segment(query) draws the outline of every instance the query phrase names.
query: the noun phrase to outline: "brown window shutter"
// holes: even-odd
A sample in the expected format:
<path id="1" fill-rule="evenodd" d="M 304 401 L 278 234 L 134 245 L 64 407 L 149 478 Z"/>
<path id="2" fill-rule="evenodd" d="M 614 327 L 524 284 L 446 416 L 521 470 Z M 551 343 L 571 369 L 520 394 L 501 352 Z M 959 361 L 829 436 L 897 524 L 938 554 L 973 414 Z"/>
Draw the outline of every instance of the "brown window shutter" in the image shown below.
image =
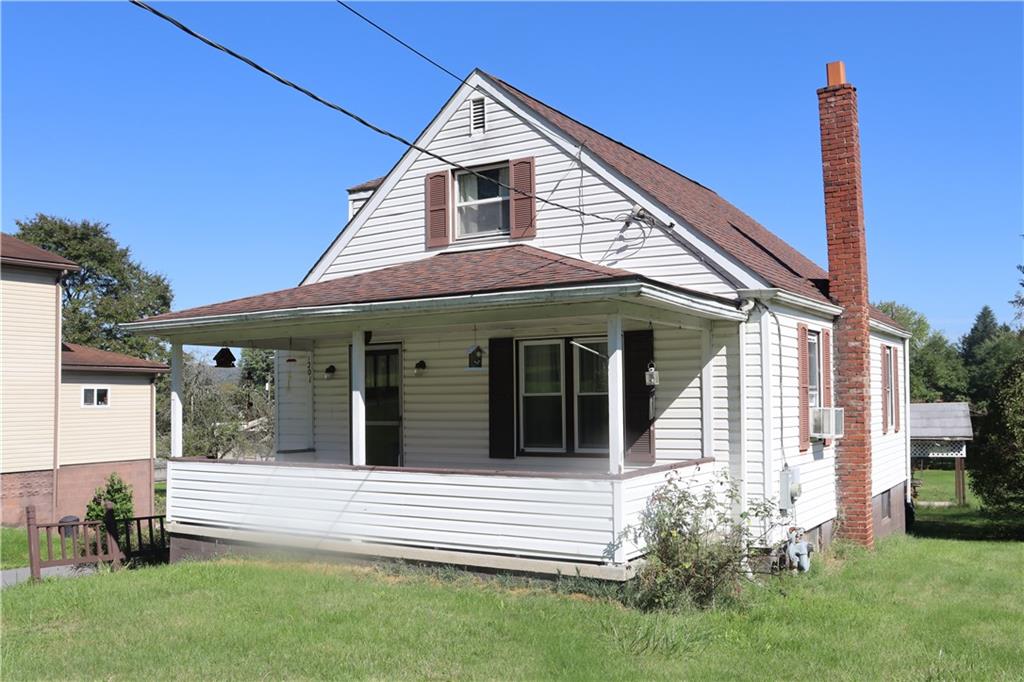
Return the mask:
<path id="1" fill-rule="evenodd" d="M 881 360 L 882 364 L 881 371 L 882 393 L 882 417 L 883 433 L 888 433 L 889 421 L 889 394 L 890 388 L 889 365 L 889 350 L 888 346 L 883 345 L 881 349 Z"/>
<path id="2" fill-rule="evenodd" d="M 425 220 L 426 244 L 427 248 L 443 247 L 449 245 L 449 175 L 448 171 L 427 174 L 425 182 Z"/>
<path id="3" fill-rule="evenodd" d="M 831 332 L 823 329 L 822 334 L 822 403 L 823 407 L 833 407 L 832 394 L 832 378 L 831 357 L 832 353 L 831 344 Z M 828 447 L 832 443 L 831 439 L 826 439 L 823 444 Z"/>
<path id="4" fill-rule="evenodd" d="M 808 327 L 803 324 L 798 324 L 797 331 L 798 351 L 799 421 L 799 448 L 801 452 L 808 450 L 810 446 L 809 399 L 809 369 L 808 346 Z"/>
<path id="5" fill-rule="evenodd" d="M 489 381 L 489 452 L 491 458 L 515 458 L 515 408 L 516 396 L 514 362 L 514 342 L 512 338 L 489 338 L 487 358 L 489 365 L 488 371 Z"/>
<path id="6" fill-rule="evenodd" d="M 893 394 L 894 416 L 894 431 L 899 433 L 901 425 L 900 394 L 899 388 L 900 368 L 897 349 L 894 346 L 891 350 L 892 356 L 891 366 L 895 371 L 891 379 L 891 383 Z"/>
<path id="7" fill-rule="evenodd" d="M 650 362 L 654 361 L 654 339 L 652 330 L 641 330 L 624 332 L 624 407 L 626 460 L 633 463 L 652 463 L 656 460 L 654 399 L 655 388 L 646 385 L 645 373 Z"/>
<path id="8" fill-rule="evenodd" d="M 535 165 L 533 157 L 517 159 L 510 161 L 510 184 L 512 188 L 510 192 L 510 238 L 515 239 L 528 239 L 536 236 L 536 204 L 534 196 L 535 188 Z"/>

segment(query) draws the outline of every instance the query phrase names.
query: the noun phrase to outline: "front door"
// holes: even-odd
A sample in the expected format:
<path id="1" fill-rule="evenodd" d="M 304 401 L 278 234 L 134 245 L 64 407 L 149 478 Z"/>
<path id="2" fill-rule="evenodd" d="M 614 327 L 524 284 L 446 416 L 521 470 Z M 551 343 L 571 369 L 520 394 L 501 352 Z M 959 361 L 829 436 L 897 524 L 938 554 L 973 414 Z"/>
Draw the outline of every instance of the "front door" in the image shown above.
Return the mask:
<path id="1" fill-rule="evenodd" d="M 401 425 L 401 378 L 400 349 L 396 347 L 371 347 L 366 350 L 365 368 L 366 450 L 366 464 L 378 466 L 400 466 L 402 430 Z"/>

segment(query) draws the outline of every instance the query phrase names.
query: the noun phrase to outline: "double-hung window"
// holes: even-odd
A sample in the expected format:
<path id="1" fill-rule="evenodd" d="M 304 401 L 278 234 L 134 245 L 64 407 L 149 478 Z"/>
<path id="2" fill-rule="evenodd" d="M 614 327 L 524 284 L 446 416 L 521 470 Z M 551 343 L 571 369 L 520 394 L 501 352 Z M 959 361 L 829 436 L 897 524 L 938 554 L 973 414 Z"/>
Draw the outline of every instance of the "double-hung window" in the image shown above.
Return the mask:
<path id="1" fill-rule="evenodd" d="M 608 417 L 608 376 L 607 341 L 583 340 L 573 346 L 575 371 L 575 436 L 576 450 L 580 452 L 607 452 L 609 440 Z"/>
<path id="2" fill-rule="evenodd" d="M 509 168 L 508 164 L 476 168 L 471 172 L 463 171 L 456 173 L 456 234 L 458 238 L 469 238 L 504 234 L 508 234 L 510 229 Z"/>
<path id="3" fill-rule="evenodd" d="M 109 406 L 109 389 L 105 387 L 84 387 L 82 390 L 82 407 L 105 407 Z"/>
<path id="4" fill-rule="evenodd" d="M 809 331 L 807 335 L 808 383 L 808 406 L 813 408 L 822 406 L 822 393 L 821 380 L 822 374 L 820 333 L 815 331 Z"/>
<path id="5" fill-rule="evenodd" d="M 525 451 L 540 452 L 564 452 L 566 448 L 564 398 L 565 393 L 563 340 L 522 340 L 519 348 L 520 419 L 520 441 Z"/>

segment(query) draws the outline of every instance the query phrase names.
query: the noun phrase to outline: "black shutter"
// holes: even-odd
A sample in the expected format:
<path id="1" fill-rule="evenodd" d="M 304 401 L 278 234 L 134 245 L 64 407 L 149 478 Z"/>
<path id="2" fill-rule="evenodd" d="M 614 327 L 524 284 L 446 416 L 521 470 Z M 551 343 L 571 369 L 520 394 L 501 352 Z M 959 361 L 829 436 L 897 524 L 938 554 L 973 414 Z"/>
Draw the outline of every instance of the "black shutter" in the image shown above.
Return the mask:
<path id="1" fill-rule="evenodd" d="M 626 460 L 635 463 L 652 463 L 656 460 L 654 417 L 653 403 L 655 387 L 646 386 L 645 373 L 649 365 L 654 359 L 654 342 L 652 330 L 629 331 L 624 333 L 624 384 Z"/>
<path id="2" fill-rule="evenodd" d="M 514 345 L 513 338 L 489 338 L 488 356 L 489 370 L 489 451 L 491 458 L 515 458 L 515 406 Z"/>

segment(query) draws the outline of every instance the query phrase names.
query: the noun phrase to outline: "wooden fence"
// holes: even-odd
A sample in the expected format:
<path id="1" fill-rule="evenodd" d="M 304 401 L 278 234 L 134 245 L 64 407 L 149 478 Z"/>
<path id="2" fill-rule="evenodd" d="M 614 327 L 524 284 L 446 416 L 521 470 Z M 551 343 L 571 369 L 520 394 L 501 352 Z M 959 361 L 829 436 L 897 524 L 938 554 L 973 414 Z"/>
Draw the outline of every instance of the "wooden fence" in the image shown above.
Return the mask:
<path id="1" fill-rule="evenodd" d="M 87 520 L 68 523 L 37 523 L 34 505 L 26 507 L 26 517 L 31 578 L 39 581 L 43 567 L 74 566 L 108 563 L 115 569 L 130 560 L 166 561 L 168 553 L 168 537 L 164 529 L 164 516 L 145 516 L 126 519 L 115 519 L 112 506 L 107 503 L 104 521 Z"/>

